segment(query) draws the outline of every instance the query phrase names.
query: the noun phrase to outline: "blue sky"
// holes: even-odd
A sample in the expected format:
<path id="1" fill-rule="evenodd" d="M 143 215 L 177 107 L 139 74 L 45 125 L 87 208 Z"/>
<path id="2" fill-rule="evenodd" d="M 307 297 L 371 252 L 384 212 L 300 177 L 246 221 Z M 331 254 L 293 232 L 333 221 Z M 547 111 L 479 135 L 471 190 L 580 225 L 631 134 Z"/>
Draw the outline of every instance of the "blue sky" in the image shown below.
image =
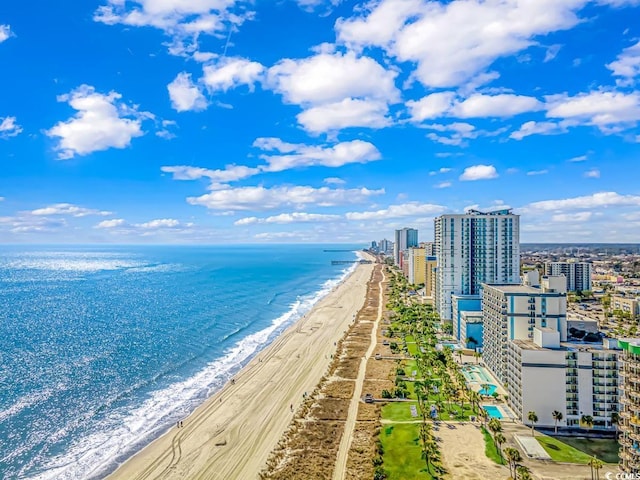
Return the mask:
<path id="1" fill-rule="evenodd" d="M 459 0 L 444 2 L 421 0 L 382 0 L 366 2 L 331 0 L 109 0 L 65 2 L 5 2 L 0 11 L 0 162 L 0 243 L 103 243 L 360 242 L 392 237 L 394 228 L 418 227 L 421 241 L 432 239 L 434 215 L 511 206 L 521 217 L 522 242 L 639 242 L 640 223 L 640 129 L 640 0 Z"/>

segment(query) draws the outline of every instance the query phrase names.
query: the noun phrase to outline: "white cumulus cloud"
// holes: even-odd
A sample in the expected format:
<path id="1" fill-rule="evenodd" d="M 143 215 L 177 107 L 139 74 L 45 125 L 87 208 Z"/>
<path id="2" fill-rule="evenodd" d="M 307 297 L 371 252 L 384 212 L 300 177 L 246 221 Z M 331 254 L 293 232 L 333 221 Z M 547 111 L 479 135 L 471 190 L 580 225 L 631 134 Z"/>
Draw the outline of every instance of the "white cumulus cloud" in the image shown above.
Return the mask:
<path id="1" fill-rule="evenodd" d="M 622 53 L 618 55 L 617 59 L 606 66 L 612 71 L 614 76 L 620 77 L 617 81 L 618 84 L 622 86 L 626 86 L 634 84 L 636 79 L 640 74 L 640 41 L 635 44 L 623 50 Z"/>
<path id="2" fill-rule="evenodd" d="M 553 32 L 571 28 L 579 22 L 576 12 L 586 4 L 586 0 L 573 0 L 569 2 L 559 2 L 555 0 L 543 0 L 522 2 L 506 0 L 485 1 L 479 0 L 457 0 L 444 3 L 425 0 L 381 0 L 367 4 L 359 16 L 339 20 L 336 25 L 339 41 L 355 49 L 376 46 L 382 48 L 390 55 L 402 62 L 414 62 L 417 67 L 413 76 L 428 87 L 449 87 L 462 85 L 482 73 L 499 58 L 514 54 L 536 44 L 535 37 Z"/>
<path id="3" fill-rule="evenodd" d="M 254 175 L 260 172 L 261 169 L 238 165 L 229 165 L 222 169 L 213 170 L 205 168 L 181 165 L 183 166 L 165 166 L 161 167 L 161 171 L 167 173 L 171 173 L 174 180 L 196 180 L 202 178 L 207 178 L 211 180 L 213 184 L 226 183 L 243 179 Z"/>
<path id="4" fill-rule="evenodd" d="M 57 137 L 59 141 L 56 147 L 59 159 L 70 159 L 77 155 L 84 156 L 96 151 L 106 150 L 110 148 L 125 148 L 129 146 L 132 139 L 144 135 L 141 127 L 143 118 L 149 118 L 150 114 L 143 112 L 138 112 L 136 108 L 128 107 L 119 101 L 122 96 L 118 93 L 113 91 L 107 94 L 102 94 L 95 91 L 94 87 L 87 85 L 83 85 L 68 94 L 59 96 L 57 101 L 66 102 L 79 113 L 65 121 L 59 122 L 45 133 L 50 137 Z"/>
<path id="5" fill-rule="evenodd" d="M 12 36 L 13 36 L 10 25 L 0 24 L 0 43 L 4 42 Z"/>
<path id="6" fill-rule="evenodd" d="M 560 118 L 572 120 L 578 124 L 593 125 L 606 132 L 615 125 L 634 124 L 640 119 L 640 92 L 627 93 L 612 91 L 594 91 L 587 93 L 582 93 L 572 97 L 565 94 L 561 95 L 555 95 L 547 97 L 547 116 L 553 118 Z"/>
<path id="7" fill-rule="evenodd" d="M 439 92 L 428 95 L 417 101 L 411 100 L 405 103 L 409 109 L 412 121 L 416 122 L 439 117 L 476 118 L 494 117 L 499 118 L 511 117 L 523 113 L 541 110 L 544 106 L 540 101 L 533 97 L 511 94 L 504 94 L 490 95 L 476 93 L 465 99 L 457 98 L 454 92 Z"/>
<path id="8" fill-rule="evenodd" d="M 425 215 L 436 215 L 445 211 L 447 209 L 441 205 L 431 204 L 427 204 L 416 202 L 410 202 L 405 204 L 391 205 L 386 208 L 374 211 L 354 212 L 346 212 L 345 217 L 349 220 L 378 220 L 394 218 L 401 218 Z"/>
<path id="9" fill-rule="evenodd" d="M 376 195 L 384 194 L 384 189 L 372 190 L 366 188 L 354 189 L 332 189 L 327 187 L 315 188 L 308 186 L 281 186 L 270 188 L 259 186 L 249 186 L 216 190 L 198 197 L 190 197 L 186 200 L 191 204 L 204 206 L 210 209 L 227 211 L 266 210 L 284 206 L 300 207 L 310 204 L 322 207 L 329 207 L 363 202 Z"/>
<path id="10" fill-rule="evenodd" d="M 119 227 L 124 226 L 126 222 L 125 221 L 124 219 L 112 219 L 108 220 L 105 220 L 98 223 L 95 227 L 95 228 L 106 229 L 115 228 Z"/>
<path id="11" fill-rule="evenodd" d="M 331 103 L 342 101 L 346 98 L 363 98 L 395 101 L 399 100 L 399 92 L 395 86 L 394 81 L 397 75 L 395 71 L 387 70 L 370 57 L 358 56 L 352 52 L 344 53 L 322 53 L 308 58 L 296 60 L 285 58 L 269 69 L 267 81 L 271 88 L 283 95 L 286 102 L 300 105 Z"/>
<path id="12" fill-rule="evenodd" d="M 191 79 L 191 74 L 185 72 L 181 72 L 176 77 L 167 87 L 173 108 L 178 112 L 187 111 L 200 111 L 207 108 L 208 103 L 199 86 L 193 83 Z"/>
<path id="13" fill-rule="evenodd" d="M 241 85 L 247 85 L 250 89 L 254 89 L 254 84 L 263 78 L 264 66 L 259 63 L 242 58 L 230 58 L 226 57 L 220 59 L 214 63 L 204 66 L 202 81 L 211 92 L 223 91 L 223 92 Z"/>
<path id="14" fill-rule="evenodd" d="M 94 14 L 94 21 L 110 25 L 120 24 L 132 27 L 154 27 L 164 32 L 171 40 L 165 44 L 171 54 L 176 55 L 196 57 L 204 55 L 199 50 L 198 40 L 201 35 L 220 35 L 229 29 L 239 25 L 253 16 L 252 12 L 246 9 L 246 5 L 241 5 L 235 0 L 106 0 L 106 4 L 99 6 Z"/>
<path id="15" fill-rule="evenodd" d="M 261 155 L 262 159 L 269 164 L 260 168 L 264 171 L 276 172 L 294 168 L 313 166 L 338 167 L 352 163 L 366 163 L 380 159 L 381 155 L 377 148 L 369 142 L 358 140 L 343 142 L 330 146 L 310 146 L 302 144 L 293 144 L 284 142 L 277 138 L 259 138 L 254 142 L 255 146 L 267 152 L 276 152 Z"/>
<path id="16" fill-rule="evenodd" d="M 175 219 L 156 219 L 144 223 L 138 224 L 135 226 L 145 229 L 175 228 L 181 225 L 179 221 Z"/>
<path id="17" fill-rule="evenodd" d="M 238 220 L 233 224 L 239 226 L 257 224 L 281 224 L 304 223 L 310 223 L 335 221 L 341 219 L 341 215 L 325 214 L 318 214 L 299 212 L 292 213 L 285 213 L 264 218 L 252 217 L 247 217 Z"/>
<path id="18" fill-rule="evenodd" d="M 374 100 L 365 100 L 348 98 L 338 102 L 312 107 L 298 114 L 297 119 L 300 125 L 307 131 L 313 134 L 317 134 L 351 127 L 382 128 L 392 124 L 391 119 L 387 117 L 388 107 L 386 102 Z"/>
<path id="19" fill-rule="evenodd" d="M 608 191 L 610 192 L 600 192 L 589 195 L 575 197 L 565 199 L 540 201 L 531 203 L 526 206 L 527 210 L 549 211 L 564 210 L 573 210 L 603 208 L 617 206 L 640 206 L 640 196 L 636 195 L 622 195 L 616 192 Z"/>
<path id="20" fill-rule="evenodd" d="M 68 203 L 59 203 L 30 211 L 32 215 L 40 216 L 55 215 L 67 215 L 75 217 L 82 217 L 92 215 L 106 216 L 112 214 L 112 212 L 87 208 Z"/>
<path id="21" fill-rule="evenodd" d="M 522 124 L 520 128 L 510 134 L 510 138 L 517 140 L 521 140 L 525 137 L 538 134 L 545 135 L 555 135 L 565 133 L 567 132 L 566 126 L 561 123 L 546 121 L 541 122 L 529 121 Z"/>
<path id="22" fill-rule="evenodd" d="M 493 179 L 499 177 L 495 167 L 492 165 L 476 165 L 465 168 L 465 169 L 459 179 L 462 181 L 471 181 Z"/>
<path id="23" fill-rule="evenodd" d="M 19 135 L 23 130 L 21 126 L 16 123 L 16 117 L 0 117 L 0 138 L 5 139 Z"/>

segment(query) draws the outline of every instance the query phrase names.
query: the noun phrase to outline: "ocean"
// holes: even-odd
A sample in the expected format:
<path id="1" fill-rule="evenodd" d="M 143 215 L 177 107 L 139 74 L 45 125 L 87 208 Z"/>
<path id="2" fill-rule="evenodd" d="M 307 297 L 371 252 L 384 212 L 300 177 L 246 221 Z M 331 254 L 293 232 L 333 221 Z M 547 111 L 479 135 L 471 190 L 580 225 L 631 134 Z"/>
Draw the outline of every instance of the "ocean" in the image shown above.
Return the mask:
<path id="1" fill-rule="evenodd" d="M 355 260 L 357 246 L 309 245 L 192 246 L 86 246 L 80 247 L 0 246 L 0 479 L 99 479 L 196 408 L 206 398 L 223 386 L 236 372 L 345 277 L 353 265 L 331 265 L 331 260 Z M 341 249 L 354 251 L 328 252 L 324 249 Z"/>

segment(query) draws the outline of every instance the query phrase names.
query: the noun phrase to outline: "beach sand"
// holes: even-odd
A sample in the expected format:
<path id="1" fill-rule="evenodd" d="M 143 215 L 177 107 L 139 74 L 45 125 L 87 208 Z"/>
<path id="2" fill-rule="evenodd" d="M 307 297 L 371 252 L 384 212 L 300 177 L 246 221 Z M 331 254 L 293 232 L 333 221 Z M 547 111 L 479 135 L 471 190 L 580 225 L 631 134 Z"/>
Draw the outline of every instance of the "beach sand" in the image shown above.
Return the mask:
<path id="1" fill-rule="evenodd" d="M 293 416 L 290 406 L 295 410 L 301 402 L 305 392 L 311 393 L 327 369 L 336 348 L 335 343 L 342 337 L 365 300 L 366 290 L 374 265 L 359 265 L 349 277 L 315 305 L 311 312 L 288 329 L 254 359 L 219 392 L 210 398 L 185 420 L 182 428 L 174 427 L 126 462 L 107 478 L 111 480 L 174 479 L 205 480 L 249 480 L 256 479 L 268 456 L 288 426 Z"/>

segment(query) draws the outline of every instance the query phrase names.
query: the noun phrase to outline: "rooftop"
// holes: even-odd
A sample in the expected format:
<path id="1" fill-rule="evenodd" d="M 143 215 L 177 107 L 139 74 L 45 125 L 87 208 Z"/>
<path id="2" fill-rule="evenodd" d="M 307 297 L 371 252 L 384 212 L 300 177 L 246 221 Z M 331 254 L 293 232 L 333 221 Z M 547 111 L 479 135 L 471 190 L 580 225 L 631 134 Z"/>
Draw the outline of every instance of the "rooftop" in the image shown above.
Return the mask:
<path id="1" fill-rule="evenodd" d="M 546 293 L 541 289 L 526 285 L 514 284 L 483 284 L 483 286 L 487 286 L 505 293 L 518 293 L 535 294 L 539 294 Z"/>
<path id="2" fill-rule="evenodd" d="M 603 352 L 615 352 L 620 350 L 605 347 L 602 343 L 560 342 L 560 348 L 553 348 L 543 347 L 530 340 L 512 340 L 513 343 L 523 350 L 548 351 L 560 351 Z M 637 338 L 635 342 L 640 342 Z M 640 348 L 640 343 L 637 344 Z"/>

